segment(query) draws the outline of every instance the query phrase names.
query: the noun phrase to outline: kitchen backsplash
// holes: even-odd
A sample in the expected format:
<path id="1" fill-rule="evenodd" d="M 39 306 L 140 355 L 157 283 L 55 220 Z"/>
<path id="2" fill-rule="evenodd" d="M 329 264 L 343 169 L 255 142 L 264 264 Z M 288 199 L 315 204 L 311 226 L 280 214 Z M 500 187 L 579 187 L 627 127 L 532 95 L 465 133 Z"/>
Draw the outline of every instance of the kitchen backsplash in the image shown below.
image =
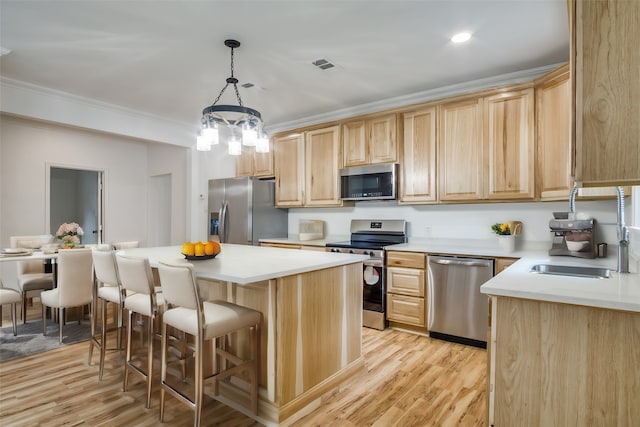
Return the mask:
<path id="1" fill-rule="evenodd" d="M 522 239 L 529 242 L 551 242 L 551 237 L 548 225 L 553 216 L 553 212 L 568 212 L 568 202 L 509 203 L 481 204 L 433 205 L 399 205 L 395 202 L 357 202 L 354 207 L 342 208 L 309 208 L 289 209 L 289 236 L 298 234 L 298 224 L 301 219 L 321 219 L 325 221 L 325 236 L 348 236 L 350 232 L 349 227 L 351 219 L 403 219 L 408 221 L 408 239 L 415 238 L 487 239 L 492 237 L 491 224 L 515 220 L 523 222 Z M 613 245 L 617 244 L 616 229 L 616 200 L 603 200 L 601 201 L 576 201 L 576 214 L 595 218 L 597 222 L 597 242 L 606 242 Z M 628 224 L 638 217 L 638 212 L 632 212 L 633 207 L 630 198 L 626 198 L 625 216 Z"/>

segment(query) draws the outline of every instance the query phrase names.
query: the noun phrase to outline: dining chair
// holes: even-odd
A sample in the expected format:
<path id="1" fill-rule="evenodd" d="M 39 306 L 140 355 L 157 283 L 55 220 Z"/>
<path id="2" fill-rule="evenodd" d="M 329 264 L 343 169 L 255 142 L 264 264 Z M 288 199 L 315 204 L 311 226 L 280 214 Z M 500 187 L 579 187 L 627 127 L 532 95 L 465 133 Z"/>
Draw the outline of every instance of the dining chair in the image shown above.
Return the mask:
<path id="1" fill-rule="evenodd" d="M 126 241 L 122 242 L 119 242 L 113 243 L 113 248 L 116 250 L 131 248 L 138 248 L 139 246 L 139 242 L 137 241 Z"/>
<path id="2" fill-rule="evenodd" d="M 213 382 L 217 394 L 219 381 L 246 371 L 250 381 L 249 392 L 252 412 L 257 415 L 258 406 L 259 361 L 261 312 L 225 301 L 204 302 L 199 293 L 199 289 L 190 264 L 172 265 L 161 261 L 158 266 L 158 271 L 165 301 L 167 305 L 162 320 L 160 422 L 164 420 L 165 393 L 167 392 L 194 410 L 194 427 L 200 425 L 205 383 Z M 167 325 L 194 336 L 195 346 L 195 395 L 193 400 L 170 384 L 167 380 L 168 342 Z M 229 334 L 245 329 L 249 329 L 250 343 L 249 358 L 245 360 L 227 350 L 226 339 Z M 205 377 L 204 364 L 204 343 L 211 340 L 215 341 L 214 355 L 216 372 Z M 224 361 L 221 365 L 219 357 Z"/>
<path id="3" fill-rule="evenodd" d="M 54 285 L 54 277 L 53 273 L 46 273 L 43 260 L 25 260 L 16 262 L 17 270 L 18 287 L 22 297 L 21 314 L 24 325 L 27 321 L 27 308 L 28 294 L 33 292 L 53 289 Z M 10 247 L 15 248 L 36 249 L 40 249 L 42 245 L 48 243 L 53 237 L 50 235 L 35 235 L 31 236 L 10 236 Z"/>
<path id="4" fill-rule="evenodd" d="M 43 335 L 46 335 L 46 307 L 57 308 L 58 312 L 59 334 L 59 343 L 63 341 L 64 310 L 73 307 L 80 307 L 92 304 L 92 288 L 93 282 L 92 259 L 92 253 L 91 249 L 64 249 L 59 251 L 57 261 L 58 265 L 57 270 L 57 288 L 41 292 L 40 296 L 42 304 L 43 324 Z"/>
<path id="5" fill-rule="evenodd" d="M 91 364 L 92 356 L 94 347 L 98 348 L 100 352 L 99 363 L 99 380 L 102 380 L 104 367 L 104 361 L 107 348 L 107 306 L 109 302 L 115 304 L 116 318 L 116 331 L 117 335 L 116 350 L 121 350 L 123 320 L 122 315 L 125 297 L 124 291 L 121 286 L 116 263 L 115 253 L 109 245 L 105 248 L 93 248 L 92 254 L 94 277 L 95 277 L 92 296 L 91 325 L 91 336 L 89 350 L 88 363 Z M 101 314 L 100 341 L 96 334 L 96 321 L 98 306 L 100 302 Z"/>
<path id="6" fill-rule="evenodd" d="M 16 290 L 8 288 L 4 288 L 2 281 L 0 279 L 0 324 L 2 317 L 2 306 L 10 303 L 11 309 L 11 319 L 13 330 L 13 335 L 16 336 L 17 334 L 17 323 L 16 319 L 17 315 L 16 310 L 16 305 L 22 301 L 22 297 L 20 293 Z"/>
<path id="7" fill-rule="evenodd" d="M 116 252 L 116 262 L 121 285 L 126 294 L 124 301 L 124 307 L 128 312 L 128 316 L 125 365 L 124 370 L 123 391 L 127 391 L 129 372 L 134 372 L 143 378 L 146 382 L 147 389 L 146 408 L 150 407 L 153 370 L 154 332 L 154 326 L 156 318 L 164 307 L 164 300 L 161 295 L 157 295 L 155 291 L 153 275 L 147 258 L 130 257 Z M 146 317 L 148 321 L 147 366 L 145 371 L 143 367 L 136 365 L 132 359 L 133 313 Z"/>

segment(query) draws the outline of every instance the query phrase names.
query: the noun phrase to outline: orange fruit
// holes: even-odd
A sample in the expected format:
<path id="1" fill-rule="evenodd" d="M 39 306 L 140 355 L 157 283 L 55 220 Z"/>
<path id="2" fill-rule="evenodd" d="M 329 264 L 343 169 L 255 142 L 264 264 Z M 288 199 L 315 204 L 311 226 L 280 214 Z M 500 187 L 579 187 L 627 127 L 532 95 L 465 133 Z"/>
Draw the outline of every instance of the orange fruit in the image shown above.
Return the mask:
<path id="1" fill-rule="evenodd" d="M 189 256 L 193 256 L 195 253 L 195 246 L 193 243 L 189 242 L 185 242 L 182 246 L 182 254 Z"/>
<path id="2" fill-rule="evenodd" d="M 215 255 L 219 254 L 221 251 L 221 246 L 219 242 L 215 241 L 209 241 L 208 243 L 212 245 L 213 251 L 212 249 L 212 254 Z"/>
<path id="3" fill-rule="evenodd" d="M 212 242 L 206 242 L 204 248 L 206 256 L 207 255 L 213 255 L 214 251 L 214 246 Z"/>
<path id="4" fill-rule="evenodd" d="M 203 243 L 201 242 L 197 242 L 194 246 L 195 252 L 195 256 L 204 256 L 205 254 L 205 247 Z"/>

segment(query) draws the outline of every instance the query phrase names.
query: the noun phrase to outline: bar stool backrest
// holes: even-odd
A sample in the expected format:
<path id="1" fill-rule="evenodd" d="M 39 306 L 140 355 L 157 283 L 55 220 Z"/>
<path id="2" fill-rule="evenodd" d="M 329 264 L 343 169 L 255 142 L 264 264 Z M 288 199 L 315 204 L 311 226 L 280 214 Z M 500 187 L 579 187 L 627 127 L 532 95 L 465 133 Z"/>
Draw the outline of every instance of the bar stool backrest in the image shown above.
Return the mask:
<path id="1" fill-rule="evenodd" d="M 96 279 L 101 285 L 114 286 L 119 286 L 119 280 L 115 256 L 115 252 L 111 250 L 97 249 L 93 249 L 92 253 L 94 270 Z"/>
<path id="2" fill-rule="evenodd" d="M 124 289 L 139 293 L 150 295 L 154 295 L 154 284 L 152 272 L 147 258 L 131 257 L 116 253 L 117 266 L 121 284 Z"/>
<path id="3" fill-rule="evenodd" d="M 196 310 L 201 308 L 201 301 L 198 293 L 198 289 L 191 265 L 175 265 L 159 262 L 158 270 L 163 294 L 165 301 L 171 305 Z"/>

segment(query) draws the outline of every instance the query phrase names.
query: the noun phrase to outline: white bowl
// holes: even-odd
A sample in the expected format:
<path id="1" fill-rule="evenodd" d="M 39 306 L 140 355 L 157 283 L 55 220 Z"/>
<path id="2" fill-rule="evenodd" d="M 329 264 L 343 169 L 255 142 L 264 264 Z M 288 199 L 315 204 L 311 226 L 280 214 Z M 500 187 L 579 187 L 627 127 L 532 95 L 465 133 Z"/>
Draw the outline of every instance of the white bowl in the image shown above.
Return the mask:
<path id="1" fill-rule="evenodd" d="M 577 252 L 585 250 L 590 244 L 590 241 L 566 241 L 567 247 L 570 251 Z"/>

